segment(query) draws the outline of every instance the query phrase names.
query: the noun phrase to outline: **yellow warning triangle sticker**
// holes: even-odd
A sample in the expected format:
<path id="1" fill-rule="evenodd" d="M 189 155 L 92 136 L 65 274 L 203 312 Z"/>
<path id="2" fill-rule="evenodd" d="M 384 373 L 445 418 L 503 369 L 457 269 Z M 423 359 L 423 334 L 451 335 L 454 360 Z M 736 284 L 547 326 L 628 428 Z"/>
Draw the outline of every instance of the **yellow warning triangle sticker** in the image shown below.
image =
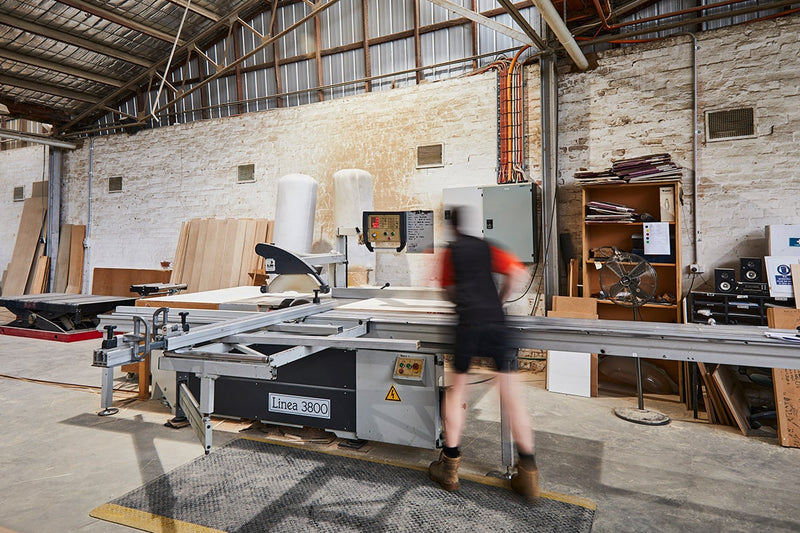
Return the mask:
<path id="1" fill-rule="evenodd" d="M 386 401 L 397 401 L 397 402 L 401 401 L 401 399 L 398 394 L 394 386 L 392 385 L 389 390 L 385 398 Z"/>

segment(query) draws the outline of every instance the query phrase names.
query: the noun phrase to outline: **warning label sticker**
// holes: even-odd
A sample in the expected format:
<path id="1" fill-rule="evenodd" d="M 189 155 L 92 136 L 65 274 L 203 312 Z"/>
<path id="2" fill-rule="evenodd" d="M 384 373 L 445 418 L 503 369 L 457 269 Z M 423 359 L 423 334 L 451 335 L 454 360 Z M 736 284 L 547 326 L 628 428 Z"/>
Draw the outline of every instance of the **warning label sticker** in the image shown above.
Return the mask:
<path id="1" fill-rule="evenodd" d="M 394 386 L 392 385 L 389 390 L 385 398 L 386 401 L 395 401 L 400 402 L 401 400 Z"/>

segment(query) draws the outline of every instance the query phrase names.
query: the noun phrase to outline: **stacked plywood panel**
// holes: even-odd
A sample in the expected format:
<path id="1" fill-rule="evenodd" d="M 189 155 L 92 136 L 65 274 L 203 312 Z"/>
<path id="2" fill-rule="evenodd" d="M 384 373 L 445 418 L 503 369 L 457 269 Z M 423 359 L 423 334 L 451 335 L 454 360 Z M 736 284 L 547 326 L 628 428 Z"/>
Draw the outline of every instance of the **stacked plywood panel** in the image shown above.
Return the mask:
<path id="1" fill-rule="evenodd" d="M 265 219 L 195 219 L 182 223 L 170 283 L 186 283 L 188 292 L 204 291 L 246 285 L 253 285 L 253 273 L 263 270 L 263 259 L 255 253 L 255 244 L 272 241 L 272 222 Z"/>
<path id="2" fill-rule="evenodd" d="M 11 260 L 8 265 L 2 288 L 2 296 L 11 296 L 27 294 L 35 275 L 41 268 L 38 259 L 42 254 L 41 237 L 45 227 L 47 209 L 46 208 L 46 197 L 31 197 L 24 202 L 17 238 Z M 41 287 L 42 280 L 38 280 L 38 287 Z"/>
<path id="3" fill-rule="evenodd" d="M 55 278 L 53 283 L 52 292 L 57 293 L 63 293 L 80 294 L 82 289 L 84 260 L 84 243 L 86 227 L 82 225 L 63 224 L 60 229 L 59 236 L 59 247 L 56 261 Z"/>

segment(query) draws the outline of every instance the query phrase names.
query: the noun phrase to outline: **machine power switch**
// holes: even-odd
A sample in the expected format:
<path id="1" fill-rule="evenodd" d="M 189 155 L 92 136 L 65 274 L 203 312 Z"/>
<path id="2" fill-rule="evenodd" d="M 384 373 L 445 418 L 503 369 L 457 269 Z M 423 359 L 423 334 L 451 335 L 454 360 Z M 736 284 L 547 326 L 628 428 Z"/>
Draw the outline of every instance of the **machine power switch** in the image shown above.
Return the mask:
<path id="1" fill-rule="evenodd" d="M 424 359 L 412 357 L 398 356 L 395 361 L 393 377 L 395 379 L 418 381 L 422 381 L 424 366 Z"/>

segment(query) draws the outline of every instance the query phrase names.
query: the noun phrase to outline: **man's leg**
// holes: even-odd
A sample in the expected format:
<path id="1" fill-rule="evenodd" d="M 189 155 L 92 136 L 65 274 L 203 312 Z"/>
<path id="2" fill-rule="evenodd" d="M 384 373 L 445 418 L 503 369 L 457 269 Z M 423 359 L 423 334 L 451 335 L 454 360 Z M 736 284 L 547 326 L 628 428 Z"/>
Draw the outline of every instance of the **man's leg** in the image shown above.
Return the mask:
<path id="1" fill-rule="evenodd" d="M 518 376 L 512 372 L 499 372 L 497 376 L 498 388 L 500 395 L 502 407 L 508 415 L 511 422 L 512 434 L 516 443 L 520 458 L 517 467 L 517 473 L 512 476 L 511 485 L 515 491 L 532 500 L 539 497 L 538 472 L 534 455 L 534 441 L 529 418 L 524 403 L 521 398 Z"/>
<path id="2" fill-rule="evenodd" d="M 466 417 L 466 406 L 464 402 L 467 380 L 467 372 L 456 371 L 451 376 L 451 385 L 445 390 L 443 410 L 443 421 L 445 438 L 444 447 L 438 460 L 431 463 L 428 469 L 429 477 L 447 491 L 457 490 L 460 486 L 458 479 L 458 470 L 461 458 L 458 448 Z"/>
<path id="3" fill-rule="evenodd" d="M 465 425 L 466 413 L 465 395 L 468 375 L 466 372 L 454 372 L 451 376 L 451 384 L 446 390 L 444 400 L 444 424 L 445 446 L 449 448 L 455 448 L 459 446 L 461 434 Z"/>

